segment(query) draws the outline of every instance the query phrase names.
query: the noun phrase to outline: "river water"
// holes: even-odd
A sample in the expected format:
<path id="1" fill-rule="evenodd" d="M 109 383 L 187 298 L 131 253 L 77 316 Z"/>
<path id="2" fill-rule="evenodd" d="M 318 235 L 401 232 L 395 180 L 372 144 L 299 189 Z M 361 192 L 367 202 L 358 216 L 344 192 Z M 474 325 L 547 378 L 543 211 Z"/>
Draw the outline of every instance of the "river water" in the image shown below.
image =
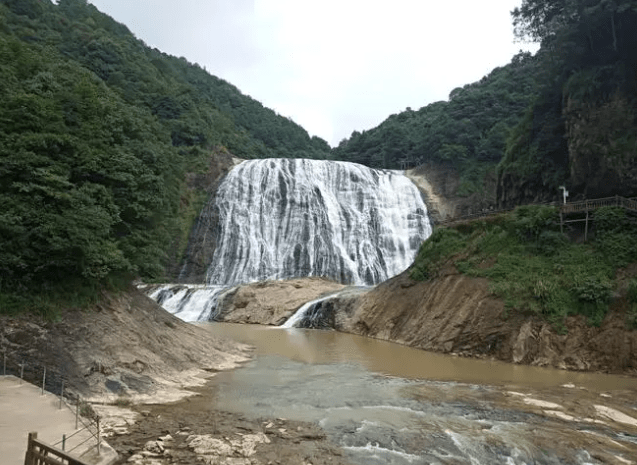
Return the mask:
<path id="1" fill-rule="evenodd" d="M 255 346 L 255 358 L 240 369 L 219 374 L 215 379 L 218 407 L 253 417 L 278 417 L 318 423 L 354 464 L 622 464 L 637 463 L 637 380 L 625 377 L 578 373 L 470 359 L 431 353 L 387 342 L 331 331 L 211 323 L 202 325 L 216 335 L 223 335 Z"/>

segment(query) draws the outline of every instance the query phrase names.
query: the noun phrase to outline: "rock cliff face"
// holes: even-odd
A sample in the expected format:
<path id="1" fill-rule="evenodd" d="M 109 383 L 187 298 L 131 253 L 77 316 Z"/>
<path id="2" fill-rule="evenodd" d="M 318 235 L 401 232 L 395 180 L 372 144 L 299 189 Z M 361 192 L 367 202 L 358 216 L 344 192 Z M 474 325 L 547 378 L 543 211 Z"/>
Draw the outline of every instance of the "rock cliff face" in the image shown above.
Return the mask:
<path id="1" fill-rule="evenodd" d="M 551 187 L 547 187 L 540 176 L 536 177 L 534 176 L 528 177 L 516 175 L 515 173 L 505 173 L 499 180 L 497 187 L 497 202 L 498 208 L 513 208 L 519 205 L 538 203 L 543 203 L 560 202 L 562 198 L 559 190 Z"/>
<path id="2" fill-rule="evenodd" d="M 429 282 L 418 282 L 411 280 L 406 272 L 387 281 L 366 292 L 343 293 L 324 302 L 320 327 L 330 326 L 337 330 L 390 341 L 430 351 L 459 354 L 465 356 L 497 359 L 508 362 L 575 370 L 621 373 L 637 375 L 637 331 L 626 331 L 623 311 L 610 311 L 600 328 L 590 327 L 583 318 L 570 317 L 566 322 L 567 334 L 559 334 L 548 323 L 529 315 L 507 315 L 503 302 L 489 293 L 487 280 L 460 275 L 450 268 L 443 276 Z M 258 300 L 267 301 L 270 308 L 286 302 L 277 296 L 283 283 L 262 286 L 258 296 L 250 297 L 254 289 L 240 290 L 225 305 L 225 321 L 271 323 L 270 310 L 259 305 Z M 312 289 L 313 283 L 295 279 L 294 285 Z M 626 303 L 620 299 L 613 310 Z M 244 309 L 250 309 L 248 318 Z"/>
<path id="3" fill-rule="evenodd" d="M 248 346 L 214 338 L 200 328 L 186 323 L 167 312 L 137 289 L 119 294 L 105 293 L 100 301 L 85 311 L 67 310 L 55 322 L 40 320 L 28 314 L 16 318 L 0 315 L 0 343 L 7 355 L 7 368 L 9 373 L 17 374 L 19 363 L 26 362 L 24 373 L 26 379 L 32 381 L 42 378 L 42 365 L 49 368 L 48 380 L 59 379 L 62 374 L 66 381 L 66 389 L 84 397 L 110 401 L 124 395 L 129 400 L 160 402 L 175 400 L 186 395 L 185 388 L 202 384 L 211 372 L 234 368 L 249 358 Z M 59 385 L 51 388 L 59 391 Z"/>
<path id="4" fill-rule="evenodd" d="M 633 110 L 627 100 L 616 93 L 609 101 L 597 104 L 590 104 L 569 98 L 564 111 L 567 133 L 570 167 L 570 176 L 569 183 L 572 191 L 586 198 L 596 198 L 617 195 L 628 197 L 637 195 L 637 144 L 635 117 Z"/>
<path id="5" fill-rule="evenodd" d="M 497 198 L 499 207 L 511 207 L 527 203 L 543 203 L 561 200 L 559 185 L 565 185 L 570 192 L 569 200 L 591 199 L 619 195 L 626 197 L 637 196 L 637 142 L 634 104 L 618 92 L 604 100 L 594 101 L 565 95 L 561 106 L 554 116 L 553 122 L 533 129 L 533 135 L 527 133 L 525 143 L 518 143 L 518 156 L 525 160 L 509 160 L 501 173 L 497 186 Z M 543 139 L 539 142 L 532 138 Z"/>
<path id="6" fill-rule="evenodd" d="M 185 256 L 184 262 L 173 268 L 172 276 L 174 281 L 182 283 L 200 283 L 204 282 L 205 273 L 214 253 L 215 237 L 210 234 L 210 225 L 216 223 L 218 212 L 207 202 L 205 206 L 199 214 L 194 227 L 188 239 L 188 246 Z M 213 195 L 220 182 L 233 166 L 241 161 L 225 150 L 215 150 L 211 155 L 208 170 L 202 174 L 190 174 L 187 181 L 189 188 L 202 190 L 206 192 L 208 196 Z"/>
<path id="7" fill-rule="evenodd" d="M 491 209 L 496 205 L 496 180 L 495 173 L 491 173 L 484 178 L 483 193 L 475 193 L 466 197 L 456 195 L 460 182 L 460 176 L 454 168 L 438 163 L 428 162 L 406 172 L 406 174 L 422 192 L 425 199 L 430 217 L 437 223 L 457 216 L 472 214 Z"/>

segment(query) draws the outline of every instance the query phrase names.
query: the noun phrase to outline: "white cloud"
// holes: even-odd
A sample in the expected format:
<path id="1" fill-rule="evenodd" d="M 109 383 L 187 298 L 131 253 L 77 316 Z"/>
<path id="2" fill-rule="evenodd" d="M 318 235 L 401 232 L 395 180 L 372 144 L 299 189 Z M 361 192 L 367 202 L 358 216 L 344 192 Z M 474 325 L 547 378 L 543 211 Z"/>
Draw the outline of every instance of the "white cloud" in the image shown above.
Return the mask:
<path id="1" fill-rule="evenodd" d="M 313 134 L 324 138 L 334 145 L 353 131 L 368 129 L 380 123 L 389 115 L 410 107 L 417 109 L 433 101 L 445 99 L 453 88 L 478 80 L 497 66 L 505 65 L 522 46 L 514 42 L 509 12 L 522 0 L 433 2 L 428 0 L 210 0 L 89 0 L 97 7 L 125 24 L 141 39 L 167 53 L 182 56 L 205 67 L 212 73 L 234 84 L 242 91 L 283 115 L 290 117 Z"/>

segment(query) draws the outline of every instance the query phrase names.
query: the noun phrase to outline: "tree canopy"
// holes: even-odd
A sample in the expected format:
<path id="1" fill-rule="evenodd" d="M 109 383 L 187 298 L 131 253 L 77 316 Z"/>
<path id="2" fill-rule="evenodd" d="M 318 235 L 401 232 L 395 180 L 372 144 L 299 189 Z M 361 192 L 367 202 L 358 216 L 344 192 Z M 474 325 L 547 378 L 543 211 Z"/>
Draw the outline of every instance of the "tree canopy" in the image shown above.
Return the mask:
<path id="1" fill-rule="evenodd" d="M 625 178 L 637 176 L 629 168 L 636 160 L 635 113 L 637 102 L 637 36 L 634 32 L 637 21 L 637 2 L 633 0 L 526 0 L 511 13 L 518 38 L 539 41 L 542 47 L 537 55 L 539 84 L 538 92 L 525 117 L 512 132 L 505 157 L 500 164 L 500 191 L 506 203 L 519 203 L 539 198 L 548 198 L 557 195 L 559 185 L 568 185 L 572 194 L 597 196 L 619 194 L 630 196 L 637 194 L 637 183 L 625 182 Z M 525 185 L 527 194 L 513 192 L 506 196 L 506 191 L 516 185 Z"/>
<path id="2" fill-rule="evenodd" d="M 188 195 L 185 189 L 185 172 L 205 169 L 212 152 L 220 147 L 239 157 L 329 157 L 329 145 L 323 140 L 310 136 L 298 124 L 266 108 L 231 85 L 182 58 L 173 57 L 144 45 L 125 27 L 83 0 L 60 0 L 57 5 L 45 0 L 0 0 L 0 94 L 3 102 L 0 114 L 0 274 L 0 308 L 24 304 L 26 296 L 67 289 L 96 289 L 108 282 L 129 282 L 133 277 L 156 278 L 163 276 L 168 248 L 189 224 L 180 221 Z"/>
<path id="3" fill-rule="evenodd" d="M 460 194 L 468 194 L 480 188 L 481 178 L 486 170 L 498 163 L 503 156 L 509 131 L 518 124 L 536 92 L 536 60 L 528 53 L 521 52 L 513 58 L 510 64 L 496 69 L 479 81 L 453 90 L 450 94 L 449 100 L 432 103 L 415 111 L 410 109 L 389 117 L 377 127 L 364 132 L 355 132 L 333 150 L 335 158 L 353 161 L 375 167 L 396 169 L 405 164 L 413 165 L 431 161 L 448 165 L 461 172 L 463 179 Z"/>

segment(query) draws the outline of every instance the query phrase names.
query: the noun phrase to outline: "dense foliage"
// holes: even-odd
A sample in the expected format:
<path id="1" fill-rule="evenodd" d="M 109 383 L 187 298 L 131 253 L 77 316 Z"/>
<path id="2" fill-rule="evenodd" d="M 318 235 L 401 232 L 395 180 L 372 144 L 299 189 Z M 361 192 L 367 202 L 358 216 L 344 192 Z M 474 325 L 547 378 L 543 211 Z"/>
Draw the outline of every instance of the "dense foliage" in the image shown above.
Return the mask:
<path id="1" fill-rule="evenodd" d="M 532 195 L 538 198 L 538 190 L 557 195 L 559 185 L 567 184 L 572 193 L 590 197 L 617 194 L 632 196 L 637 192 L 635 181 L 625 181 L 636 174 L 632 168 L 637 160 L 637 138 L 635 134 L 637 102 L 637 36 L 634 31 L 637 23 L 637 3 L 633 0 L 579 0 L 575 2 L 559 0 L 526 0 L 512 13 L 518 37 L 541 42 L 541 49 L 537 55 L 540 86 L 537 99 L 530 106 L 524 119 L 512 133 L 506 155 L 499 168 L 503 183 L 531 186 Z M 527 194 L 520 192 L 506 200 L 510 204 L 532 200 Z"/>
<path id="2" fill-rule="evenodd" d="M 60 0 L 57 6 L 46 0 L 1 0 L 0 5 L 0 196 L 0 309 L 6 311 L 17 308 L 46 306 L 58 299 L 92 297 L 101 286 L 129 282 L 134 277 L 156 278 L 162 275 L 169 243 L 174 246 L 175 238 L 185 239 L 184 231 L 192 217 L 191 193 L 185 190 L 185 172 L 205 168 L 212 150 L 226 150 L 245 158 L 272 156 L 328 157 L 328 143 L 310 136 L 299 126 L 239 92 L 234 86 L 210 75 L 200 67 L 148 47 L 134 37 L 129 30 L 83 0 Z"/>
<path id="3" fill-rule="evenodd" d="M 435 102 L 416 111 L 410 109 L 390 117 L 374 129 L 354 133 L 333 150 L 336 158 L 382 168 L 399 168 L 404 161 L 411 166 L 429 161 L 450 165 L 461 172 L 463 181 L 458 190 L 458 195 L 467 195 L 481 188 L 485 172 L 500 161 L 504 153 L 510 130 L 518 124 L 535 94 L 536 59 L 529 54 L 520 52 L 508 65 L 494 70 L 480 81 L 452 90 L 448 101 Z"/>
<path id="4" fill-rule="evenodd" d="M 584 314 L 591 324 L 599 325 L 607 311 L 612 292 L 618 284 L 615 280 L 617 268 L 637 260 L 637 249 L 633 246 L 637 240 L 637 224 L 621 209 L 613 207 L 602 208 L 595 212 L 595 239 L 587 244 L 577 244 L 570 241 L 561 233 L 557 208 L 546 206 L 525 206 L 505 215 L 486 221 L 478 221 L 453 228 L 439 228 L 422 246 L 409 274 L 413 279 L 424 280 L 433 278 L 452 263 L 461 273 L 490 279 L 492 293 L 504 299 L 508 310 L 534 313 L 549 319 L 559 328 L 567 314 Z M 633 287 L 628 298 L 637 302 Z"/>
<path id="5" fill-rule="evenodd" d="M 629 306 L 628 313 L 628 322 L 631 327 L 637 329 L 637 279 L 632 279 L 628 284 L 627 297 Z"/>
<path id="6" fill-rule="evenodd" d="M 59 299 L 92 297 L 104 285 L 130 282 L 134 277 L 157 278 L 164 274 L 167 250 L 182 251 L 190 225 L 204 197 L 185 188 L 186 171 L 206 171 L 212 152 L 227 152 L 242 158 L 271 157 L 335 158 L 391 169 L 430 161 L 451 167 L 461 173 L 458 196 L 480 191 L 485 174 L 498 165 L 500 179 L 518 182 L 533 196 L 538 189 L 557 193 L 557 185 L 592 185 L 591 178 L 598 173 L 601 185 L 624 186 L 605 176 L 611 170 L 637 178 L 637 80 L 637 34 L 637 5 L 634 0 L 526 0 L 512 13 L 518 36 L 540 41 L 543 47 L 535 57 L 521 52 L 506 66 L 498 68 L 480 81 L 452 91 L 447 101 L 393 115 L 375 129 L 354 133 L 334 149 L 287 118 L 282 117 L 186 59 L 169 56 L 138 41 L 128 29 L 83 0 L 0 0 L 0 203 L 0 310 L 47 306 Z M 596 321 L 606 304 L 613 267 L 637 260 L 629 242 L 635 237 L 633 224 L 615 211 L 598 212 L 599 232 L 594 246 L 567 245 L 555 226 L 554 211 L 521 209 L 505 221 L 466 231 L 451 229 L 437 231 L 424 246 L 412 273 L 423 280 L 434 275 L 442 262 L 471 247 L 485 256 L 496 254 L 499 239 L 505 245 L 493 267 L 482 269 L 469 259 L 455 263 L 464 271 L 492 278 L 495 291 L 512 305 L 561 318 L 573 305 Z M 530 257 L 518 266 L 520 254 Z"/>

